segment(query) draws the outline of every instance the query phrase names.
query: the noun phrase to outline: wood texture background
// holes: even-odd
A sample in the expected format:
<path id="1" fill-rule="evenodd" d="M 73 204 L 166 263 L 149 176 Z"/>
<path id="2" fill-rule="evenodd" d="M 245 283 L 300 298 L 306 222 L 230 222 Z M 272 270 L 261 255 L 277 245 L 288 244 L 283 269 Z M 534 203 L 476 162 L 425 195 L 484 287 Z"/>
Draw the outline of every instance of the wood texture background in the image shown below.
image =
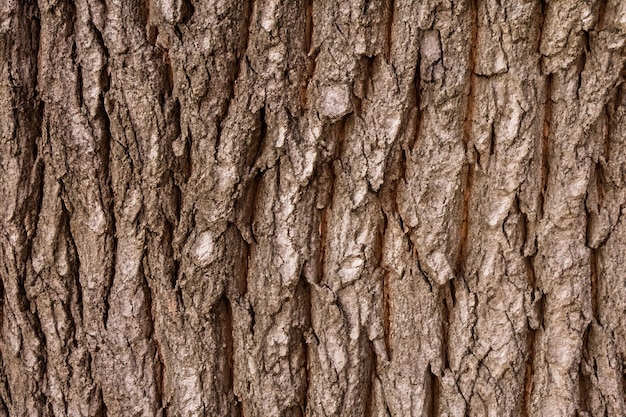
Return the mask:
<path id="1" fill-rule="evenodd" d="M 619 0 L 346 0 L 342 1 L 102 0 L 1 0 L 0 13 L 0 417 L 77 416 L 366 417 L 435 416 L 625 416 L 626 311 L 626 117 L 625 60 L 626 2 Z"/>

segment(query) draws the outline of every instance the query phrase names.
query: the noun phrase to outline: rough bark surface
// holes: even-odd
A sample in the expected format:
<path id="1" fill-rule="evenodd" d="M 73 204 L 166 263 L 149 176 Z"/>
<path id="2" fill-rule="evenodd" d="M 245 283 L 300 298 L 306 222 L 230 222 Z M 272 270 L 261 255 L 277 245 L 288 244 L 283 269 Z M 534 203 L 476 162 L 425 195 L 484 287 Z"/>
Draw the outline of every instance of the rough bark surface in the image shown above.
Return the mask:
<path id="1" fill-rule="evenodd" d="M 0 11 L 0 417 L 87 416 L 311 416 L 424 417 L 435 416 L 626 416 L 626 166 L 626 2 L 619 0 L 351 0 L 347 1 L 51 0 L 1 0 Z"/>

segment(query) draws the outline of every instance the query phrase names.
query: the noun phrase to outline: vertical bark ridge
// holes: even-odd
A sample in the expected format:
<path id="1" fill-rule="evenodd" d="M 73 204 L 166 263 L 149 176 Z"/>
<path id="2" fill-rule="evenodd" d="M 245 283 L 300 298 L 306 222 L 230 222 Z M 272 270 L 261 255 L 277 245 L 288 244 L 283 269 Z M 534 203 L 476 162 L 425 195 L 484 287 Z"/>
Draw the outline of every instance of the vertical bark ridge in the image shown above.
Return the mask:
<path id="1" fill-rule="evenodd" d="M 36 2 L 5 2 L 0 7 L 0 18 L 3 26 L 0 32 L 0 46 L 5 57 L 0 65 L 0 162 L 3 173 L 0 179 L 0 196 L 3 202 L 0 211 L 2 218 L 0 242 L 2 258 L 0 277 L 2 281 L 1 322 L 2 341 L 0 345 L 1 365 L 0 392 L 3 414 L 21 416 L 42 416 L 48 407 L 45 389 L 46 364 L 45 338 L 36 315 L 36 308 L 30 302 L 27 289 L 33 278 L 33 269 L 27 265 L 41 207 L 42 166 L 36 150 L 41 126 L 41 105 L 37 93 L 37 56 L 39 52 L 39 11 Z"/>
<path id="2" fill-rule="evenodd" d="M 159 199 L 174 196 L 163 209 L 167 223 L 155 229 L 152 262 L 165 280 L 154 283 L 155 331 L 159 340 L 164 368 L 163 383 L 163 402 L 169 415 L 240 415 L 239 405 L 233 391 L 233 307 L 242 279 L 240 267 L 246 248 L 242 236 L 248 236 L 238 220 L 231 214 L 236 197 L 231 185 L 221 190 L 213 179 L 225 176 L 217 170 L 217 158 L 225 128 L 224 124 L 231 107 L 236 104 L 236 82 L 244 65 L 241 60 L 247 39 L 250 5 L 246 3 L 225 5 L 221 4 L 194 4 L 178 1 L 161 1 L 148 5 L 149 31 L 152 27 L 152 42 L 164 57 L 167 83 L 171 85 L 171 109 L 164 126 L 168 128 L 168 120 L 174 119 L 175 127 L 167 134 L 171 141 L 163 150 L 170 160 L 160 180 L 161 188 Z M 171 251 L 173 260 L 163 256 L 158 248 L 165 244 L 165 253 Z M 243 172 L 242 162 L 235 161 L 235 168 Z M 220 213 L 215 216 L 211 214 L 217 206 Z"/>
<path id="3" fill-rule="evenodd" d="M 549 4 L 541 43 L 544 71 L 553 74 L 554 96 L 552 122 L 553 128 L 549 137 L 550 169 L 544 204 L 544 214 L 538 235 L 538 254 L 535 264 L 538 271 L 539 286 L 546 295 L 544 314 L 544 327 L 538 335 L 535 362 L 535 381 L 532 402 L 534 412 L 539 415 L 571 415 L 577 410 L 584 412 L 586 405 L 579 392 L 582 352 L 585 338 L 588 345 L 593 339 L 593 313 L 591 299 L 591 252 L 587 244 L 587 214 L 585 209 L 594 155 L 598 140 L 604 141 L 594 128 L 619 79 L 624 60 L 622 52 L 624 32 L 620 26 L 614 26 L 616 21 L 608 22 L 610 36 L 598 9 L 585 10 L 583 5 L 574 9 L 563 21 L 563 16 L 557 17 L 556 5 Z M 623 15 L 620 4 L 609 2 L 606 7 L 616 15 Z M 564 43 L 564 26 L 572 33 Z M 585 37 L 589 38 L 588 49 L 582 50 Z M 578 21 L 577 12 L 586 14 Z M 599 67 L 606 69 L 595 73 Z M 559 265 L 553 264 L 559 258 Z"/>
<path id="4" fill-rule="evenodd" d="M 382 342 L 382 315 L 377 314 L 381 304 L 382 272 L 379 265 L 380 232 L 383 221 L 376 194 L 381 185 L 388 148 L 393 143 L 394 137 L 386 138 L 380 149 L 373 149 L 371 138 L 363 147 L 358 138 L 371 134 L 367 122 L 377 115 L 366 101 L 373 99 L 371 91 L 377 89 L 376 82 L 369 79 L 368 72 L 375 78 L 385 64 L 381 58 L 384 47 L 384 17 L 374 12 L 382 7 L 382 1 L 364 6 L 345 3 L 322 8 L 320 3 L 313 3 L 313 47 L 318 49 L 315 71 L 307 92 L 311 105 L 308 119 L 310 132 L 327 143 L 320 157 L 324 159 L 331 158 L 333 183 L 325 224 L 327 235 L 320 281 L 312 287 L 312 310 L 311 325 L 319 343 L 312 345 L 310 385 L 307 415 L 331 416 L 336 415 L 363 415 L 367 410 L 375 360 L 370 341 Z"/>
<path id="5" fill-rule="evenodd" d="M 58 306 L 63 300 L 47 299 L 52 290 L 45 291 L 40 298 L 42 319 L 57 327 L 47 329 L 50 342 L 48 356 L 51 362 L 49 379 L 52 408 L 55 415 L 93 415 L 103 407 L 99 386 L 103 381 L 99 350 L 104 343 L 107 309 L 106 301 L 114 260 L 100 257 L 110 252 L 115 238 L 111 236 L 110 190 L 108 183 L 108 140 L 106 122 L 103 118 L 102 93 L 102 74 L 106 59 L 101 37 L 93 24 L 91 13 L 84 2 L 51 4 L 40 2 L 42 29 L 41 41 L 46 50 L 40 56 L 39 82 L 45 107 L 45 126 L 42 147 L 46 169 L 45 201 L 49 201 L 46 215 L 42 216 L 42 235 L 34 258 L 42 260 L 32 266 L 39 271 L 51 262 L 59 265 L 51 286 L 66 287 L 76 306 L 63 315 Z M 64 340 L 67 327 L 74 327 L 75 349 L 65 347 L 68 342 Z M 49 238 L 56 233 L 62 235 L 58 239 L 61 243 L 54 253 L 48 252 Z M 62 74 L 61 78 L 54 78 L 48 69 L 55 68 Z M 91 357 L 95 358 L 95 367 L 90 366 Z M 46 273 L 37 273 L 43 281 Z M 45 220 L 48 213 L 52 215 L 51 219 Z M 69 381 L 70 387 L 62 388 Z"/>
<path id="6" fill-rule="evenodd" d="M 420 111 L 418 139 L 408 151 L 406 181 L 402 186 L 398 203 L 403 224 L 407 227 L 412 249 L 406 263 L 414 266 L 409 270 L 420 290 L 408 299 L 418 307 L 413 320 L 423 325 L 409 337 L 419 339 L 420 350 L 406 351 L 404 361 L 411 363 L 412 371 L 402 378 L 410 380 L 413 373 L 420 376 L 414 390 L 415 400 L 402 399 L 403 385 L 397 384 L 397 404 L 390 410 L 401 415 L 421 415 L 427 411 L 427 377 L 429 368 L 439 379 L 441 398 L 450 398 L 448 392 L 454 384 L 452 375 L 445 365 L 444 336 L 439 333 L 448 320 L 445 309 L 449 307 L 446 286 L 454 278 L 462 238 L 463 172 L 466 161 L 463 135 L 470 84 L 468 66 L 470 62 L 473 12 L 471 2 L 461 2 L 454 5 L 434 2 L 424 6 L 416 14 L 421 17 L 416 27 L 419 31 L 416 37 L 419 49 L 417 62 L 419 107 Z M 447 408 L 446 400 L 442 400 L 437 406 Z M 403 372 L 394 377 L 398 383 Z M 405 344 L 399 339 L 398 349 Z"/>
<path id="7" fill-rule="evenodd" d="M 36 308 L 41 321 L 45 325 L 41 328 L 45 336 L 47 364 L 46 369 L 46 393 L 48 405 L 52 415 L 93 415 L 101 406 L 102 399 L 93 393 L 97 390 L 94 376 L 88 366 L 88 352 L 83 323 L 83 296 L 79 276 L 79 265 L 76 245 L 71 232 L 69 211 L 62 200 L 60 186 L 48 166 L 45 173 L 42 208 L 38 230 L 33 242 L 32 250 L 34 277 L 27 288 L 29 297 Z M 48 316 L 55 320 L 47 320 Z"/>
<path id="8" fill-rule="evenodd" d="M 246 273 L 246 291 L 239 299 L 235 319 L 248 325 L 235 328 L 235 394 L 242 399 L 244 415 L 292 415 L 300 413 L 306 394 L 306 346 L 303 334 L 308 325 L 305 304 L 307 290 L 302 284 L 302 271 L 306 257 L 314 196 L 298 169 L 300 128 L 294 117 L 301 114 L 301 90 L 305 65 L 306 11 L 301 4 L 280 5 L 274 2 L 256 2 L 252 11 L 245 64 L 246 68 L 239 93 L 249 94 L 248 101 L 239 100 L 235 94 L 237 112 L 231 113 L 223 133 L 238 141 L 238 118 L 241 111 L 254 111 L 256 120 L 253 129 L 254 143 L 241 148 L 247 178 L 255 178 L 254 203 L 243 222 L 249 237 L 249 261 Z M 303 225 L 300 232 L 295 224 Z"/>
<path id="9" fill-rule="evenodd" d="M 620 88 L 607 106 L 606 117 L 602 117 L 598 134 L 606 139 L 599 145 L 597 161 L 597 183 L 591 184 L 586 203 L 589 207 L 587 230 L 587 243 L 592 249 L 592 270 L 595 274 L 595 280 L 592 284 L 593 317 L 583 351 L 583 358 L 581 366 L 581 376 L 585 378 L 586 386 L 581 401 L 581 407 L 589 412 L 610 415 L 623 414 L 625 409 L 623 393 L 624 386 L 623 377 L 623 352 L 620 319 L 612 315 L 609 311 L 619 311 L 621 302 L 618 297 L 623 287 L 623 282 L 614 279 L 620 268 L 614 251 L 621 234 L 621 215 L 624 198 L 623 189 L 618 185 L 624 169 L 624 165 L 622 153 L 614 153 L 623 141 L 624 88 Z"/>
<path id="10" fill-rule="evenodd" d="M 178 132 L 176 101 L 171 98 L 171 88 L 168 73 L 168 55 L 166 50 L 155 48 L 150 42 L 148 29 L 152 11 L 138 6 L 140 2 L 127 4 L 112 2 L 102 11 L 104 23 L 102 33 L 109 59 L 110 79 L 105 104 L 112 143 L 109 153 L 111 175 L 113 218 L 116 234 L 114 275 L 111 283 L 104 355 L 100 366 L 109 373 L 125 380 L 125 392 L 119 392 L 120 387 L 104 385 L 103 393 L 109 414 L 132 413 L 163 415 L 163 381 L 162 344 L 152 318 L 160 312 L 160 289 L 171 281 L 172 259 L 162 259 L 157 253 L 168 253 L 168 243 L 163 244 L 163 236 L 175 221 L 175 198 L 169 166 L 171 162 L 171 143 Z M 121 373 L 125 363 L 135 369 L 135 374 Z M 134 45 L 130 51 L 126 45 Z"/>
<path id="11" fill-rule="evenodd" d="M 460 393 L 459 404 L 465 400 L 468 414 L 520 415 L 526 359 L 527 313 L 525 300 L 530 294 L 527 266 L 523 253 L 525 243 L 523 210 L 530 211 L 527 207 L 519 207 L 517 195 L 527 178 L 528 168 L 541 132 L 541 121 L 543 81 L 539 73 L 539 56 L 535 51 L 537 29 L 534 25 L 538 8 L 536 3 L 502 2 L 497 5 L 479 1 L 477 11 L 478 21 L 475 58 L 474 104 L 472 109 L 469 148 L 473 166 L 468 205 L 468 241 L 473 242 L 484 239 L 484 245 L 470 245 L 464 254 L 462 271 L 465 283 L 461 288 L 470 293 L 459 298 L 458 310 L 468 310 L 469 315 L 455 314 L 451 326 L 453 332 L 459 332 L 448 340 L 467 340 L 467 344 L 451 350 L 451 368 L 456 375 Z M 506 25 L 491 23 L 504 20 L 498 15 L 509 16 Z"/>

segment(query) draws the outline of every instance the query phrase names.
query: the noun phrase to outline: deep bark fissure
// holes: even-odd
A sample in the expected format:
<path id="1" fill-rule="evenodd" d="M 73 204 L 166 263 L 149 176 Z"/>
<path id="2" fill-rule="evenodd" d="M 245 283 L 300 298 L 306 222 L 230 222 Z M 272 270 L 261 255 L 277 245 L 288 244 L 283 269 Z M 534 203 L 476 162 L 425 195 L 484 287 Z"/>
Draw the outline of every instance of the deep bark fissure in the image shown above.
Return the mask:
<path id="1" fill-rule="evenodd" d="M 544 215 L 544 207 L 545 195 L 547 191 L 547 183 L 550 172 L 549 167 L 549 159 L 550 155 L 549 150 L 550 149 L 549 144 L 550 126 L 552 115 L 552 88 L 553 80 L 552 82 L 553 74 L 548 74 L 545 88 L 546 92 L 544 122 L 542 131 L 541 154 L 542 167 L 541 176 L 541 191 L 539 195 L 540 201 L 540 215 L 539 219 L 542 219 Z"/>

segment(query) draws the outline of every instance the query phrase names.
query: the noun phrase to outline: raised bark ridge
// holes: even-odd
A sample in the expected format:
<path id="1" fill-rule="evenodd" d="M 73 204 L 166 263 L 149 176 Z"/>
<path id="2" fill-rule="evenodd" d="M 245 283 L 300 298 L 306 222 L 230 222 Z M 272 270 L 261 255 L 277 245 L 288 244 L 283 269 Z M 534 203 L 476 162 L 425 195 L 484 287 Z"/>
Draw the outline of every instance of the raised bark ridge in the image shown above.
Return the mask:
<path id="1" fill-rule="evenodd" d="M 0 417 L 43 416 L 626 416 L 626 262 L 626 91 L 622 86 L 626 56 L 626 2 L 619 0 L 443 0 L 257 1 L 136 0 L 6 0 L 0 4 L 0 329 Z"/>

